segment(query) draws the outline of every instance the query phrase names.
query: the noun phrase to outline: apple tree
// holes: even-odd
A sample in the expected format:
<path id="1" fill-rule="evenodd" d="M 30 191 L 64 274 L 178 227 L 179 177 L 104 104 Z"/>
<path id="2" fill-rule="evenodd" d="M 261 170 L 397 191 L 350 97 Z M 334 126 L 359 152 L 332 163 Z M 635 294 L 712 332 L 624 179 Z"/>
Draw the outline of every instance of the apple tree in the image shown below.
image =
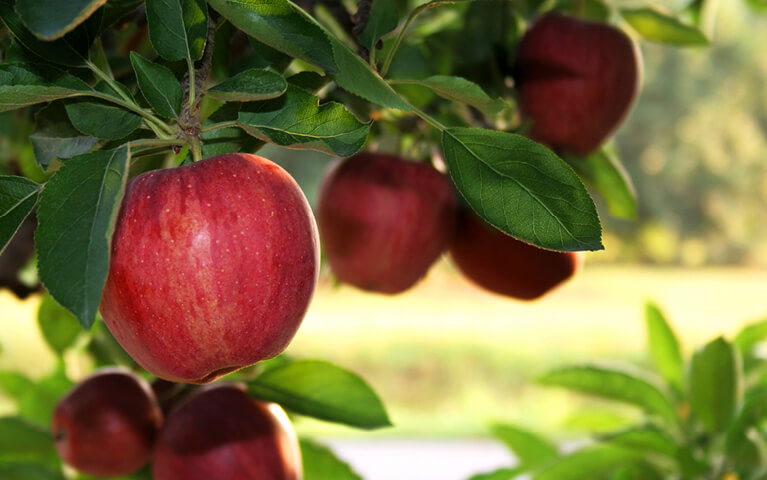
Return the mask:
<path id="1" fill-rule="evenodd" d="M 133 370 L 138 382 L 151 381 L 158 402 L 202 401 L 209 391 L 183 383 L 205 383 L 233 370 L 233 411 L 247 408 L 256 430 L 268 422 L 261 403 L 237 404 L 243 391 L 256 402 L 274 402 L 289 412 L 368 430 L 391 424 L 378 395 L 356 374 L 323 361 L 275 357 L 288 343 L 297 329 L 224 330 L 236 315 L 208 306 L 242 306 L 269 289 L 261 304 L 245 312 L 278 312 L 259 326 L 285 316 L 275 307 L 293 265 L 309 258 L 302 281 L 311 283 L 304 304 L 315 287 L 318 256 L 277 257 L 276 251 L 293 251 L 301 234 L 316 243 L 312 213 L 307 208 L 301 221 L 288 222 L 287 209 L 306 200 L 298 192 L 287 204 L 277 200 L 259 217 L 257 203 L 281 199 L 296 184 L 261 181 L 263 176 L 288 174 L 268 160 L 252 155 L 267 144 L 355 159 L 361 150 L 387 152 L 421 162 L 436 186 L 431 191 L 421 179 L 407 187 L 424 197 L 445 199 L 436 207 L 425 200 L 409 223 L 431 225 L 439 241 L 411 251 L 429 251 L 427 260 L 389 294 L 412 285 L 464 229 L 465 220 L 521 245 L 517 258 L 530 259 L 527 247 L 556 256 L 557 279 L 544 279 L 518 296 L 533 299 L 575 273 L 579 264 L 577 252 L 602 249 L 600 218 L 591 194 L 601 197 L 610 215 L 636 218 L 636 195 L 609 141 L 637 98 L 641 75 L 640 40 L 687 46 L 706 46 L 716 1 L 692 1 L 673 13 L 646 6 L 622 7 L 597 0 L 543 1 L 361 0 L 357 5 L 336 0 L 207 0 L 0 0 L 3 62 L 0 66 L 0 108 L 6 149 L 0 179 L 0 282 L 21 296 L 45 289 L 38 317 L 45 340 L 60 357 L 59 368 L 38 383 L 13 372 L 0 372 L 0 388 L 17 403 L 18 416 L 0 419 L 0 445 L 8 438 L 25 439 L 0 452 L 2 478 L 61 478 L 60 460 L 47 433 L 56 403 L 74 385 L 66 374 L 65 351 L 79 348 L 99 367 L 120 364 Z M 254 333 L 279 336 L 280 344 L 211 370 L 212 375 L 179 376 L 157 366 L 157 356 L 226 358 Z M 302 438 L 300 445 L 306 479 L 360 478 L 322 446 Z M 202 242 L 208 247 L 236 235 L 231 226 L 242 226 L 242 239 L 206 264 L 189 248 Z M 233 298 L 211 293 L 221 280 L 256 283 Z M 205 227 L 195 230 L 192 206 L 213 208 Z M 180 478 L 172 459 L 155 468 L 155 478 Z M 246 271 L 248 245 L 269 260 Z M 71 421 L 88 423 L 89 416 L 113 400 L 103 400 Z M 270 478 L 298 478 L 296 463 Z M 364 183 L 348 198 L 361 199 L 376 188 Z M 393 184 L 408 176 L 413 163 L 390 175 Z M 485 270 L 460 267 L 482 285 Z M 185 274 L 157 283 L 183 261 Z M 174 248 L 169 226 L 188 235 Z M 343 245 L 353 234 L 342 228 L 334 244 Z M 141 190 L 139 183 L 155 177 L 168 179 Z M 62 459 L 69 461 L 62 449 L 70 437 L 55 437 Z M 460 255 L 468 266 L 477 263 L 465 247 Z M 417 264 L 403 261 L 393 271 L 402 273 Z M 162 319 L 141 337 L 148 318 Z M 178 307 L 175 315 L 160 311 L 171 302 Z M 122 236 L 128 222 L 138 223 L 131 235 Z M 174 182 L 195 191 L 188 195 L 171 186 Z M 154 467 L 144 467 L 135 478 L 145 478 Z M 171 425 L 175 410 L 168 407 L 166 424 Z M 144 198 L 143 211 L 130 202 Z M 240 179 L 218 184 L 219 177 Z"/>

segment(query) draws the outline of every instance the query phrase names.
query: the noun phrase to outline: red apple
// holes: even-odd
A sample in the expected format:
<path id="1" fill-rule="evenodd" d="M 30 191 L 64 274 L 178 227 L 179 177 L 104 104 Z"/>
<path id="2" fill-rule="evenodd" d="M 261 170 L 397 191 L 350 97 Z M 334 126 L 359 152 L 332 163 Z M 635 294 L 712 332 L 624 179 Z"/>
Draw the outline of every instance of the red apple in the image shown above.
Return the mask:
<path id="1" fill-rule="evenodd" d="M 162 422 L 162 414 L 150 387 L 130 372 L 116 369 L 104 369 L 87 378 L 73 388 L 57 405 L 53 413 L 52 432 L 58 453 L 65 462 L 80 472 L 102 477 L 127 475 L 141 468 L 148 461 L 155 435 Z"/>
<path id="2" fill-rule="evenodd" d="M 300 480 L 302 476 L 301 456 L 296 436 L 285 413 L 278 405 L 259 402 L 249 398 L 241 388 L 233 385 L 220 385 L 203 388 L 173 410 L 158 436 L 153 453 L 153 480 Z"/>
<path id="3" fill-rule="evenodd" d="M 634 42 L 620 30 L 604 24 L 569 17 L 554 13 L 549 13 L 540 18 L 525 34 L 519 46 L 516 68 L 520 111 L 531 123 L 529 134 L 534 140 L 544 143 L 555 149 L 584 156 L 594 151 L 616 130 L 630 109 L 637 95 L 641 68 L 641 56 Z"/>
<path id="4" fill-rule="evenodd" d="M 318 221 L 325 254 L 332 270 L 339 280 L 365 290 L 389 294 L 399 293 L 410 288 L 423 276 L 447 247 L 452 238 L 455 226 L 456 200 L 449 180 L 429 165 L 406 161 L 393 155 L 374 153 L 360 153 L 332 165 L 323 181 L 318 202 Z"/>
<path id="5" fill-rule="evenodd" d="M 293 338 L 308 308 L 317 280 L 319 257 L 316 226 L 307 200 L 292 177 L 279 166 L 262 157 L 248 154 L 230 154 L 213 157 L 179 168 L 148 172 L 129 181 L 113 235 L 110 266 L 100 310 L 113 336 L 138 363 L 158 377 L 177 382 L 206 383 L 222 375 L 281 353 Z"/>
<path id="6" fill-rule="evenodd" d="M 539 298 L 570 278 L 581 268 L 584 258 L 583 252 L 560 252 L 542 249 L 523 242 L 503 233 L 489 225 L 471 212 L 462 214 L 454 243 L 450 247 L 449 254 L 455 264 L 465 276 L 481 287 L 496 293 L 519 299 L 528 300 Z"/>

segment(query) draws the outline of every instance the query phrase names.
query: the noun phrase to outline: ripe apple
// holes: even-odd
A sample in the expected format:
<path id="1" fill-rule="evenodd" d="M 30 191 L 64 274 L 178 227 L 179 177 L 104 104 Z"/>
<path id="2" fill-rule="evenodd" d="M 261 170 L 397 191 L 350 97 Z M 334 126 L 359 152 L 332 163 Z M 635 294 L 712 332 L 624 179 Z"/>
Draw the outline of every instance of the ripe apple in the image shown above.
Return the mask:
<path id="1" fill-rule="evenodd" d="M 128 475 L 142 467 L 148 461 L 154 438 L 162 422 L 162 414 L 150 387 L 143 381 L 128 371 L 112 368 L 99 371 L 82 381 L 60 400 L 53 413 L 52 432 L 58 453 L 66 463 L 81 472 L 101 477 Z"/>
<path id="2" fill-rule="evenodd" d="M 641 56 L 635 43 L 619 29 L 600 23 L 582 20 L 550 12 L 537 20 L 524 36 L 519 46 L 516 67 L 516 77 L 519 94 L 519 105 L 523 117 L 531 121 L 529 133 L 530 137 L 555 149 L 583 156 L 596 150 L 615 131 L 630 109 L 637 95 L 641 68 Z"/>
<path id="3" fill-rule="evenodd" d="M 560 252 L 542 249 L 518 240 L 490 226 L 473 213 L 465 212 L 461 215 L 455 240 L 449 250 L 450 257 L 464 275 L 478 285 L 493 292 L 519 299 L 532 300 L 544 295 L 573 276 L 583 266 L 584 252 Z"/>
<path id="4" fill-rule="evenodd" d="M 259 402 L 249 398 L 240 387 L 233 385 L 217 385 L 203 388 L 172 410 L 159 434 L 154 448 L 152 469 L 154 480 L 300 480 L 302 476 L 301 456 L 295 433 L 286 415 L 278 405 Z"/>
<path id="5" fill-rule="evenodd" d="M 395 294 L 409 289 L 424 275 L 450 243 L 455 229 L 456 199 L 449 180 L 429 165 L 410 162 L 393 155 L 377 153 L 362 153 L 340 160 L 331 166 L 322 183 L 318 205 L 318 222 L 324 250 L 331 268 L 339 280 L 365 290 L 389 294 Z"/>
<path id="6" fill-rule="evenodd" d="M 175 382 L 206 383 L 226 373 L 280 354 L 294 336 L 306 312 L 317 281 L 319 256 L 316 226 L 308 203 L 292 176 L 266 158 L 248 154 L 229 154 L 212 157 L 183 167 L 149 172 L 135 177 L 128 184 L 112 240 L 110 267 L 100 308 L 108 328 L 125 350 L 144 368 L 159 377 Z"/>

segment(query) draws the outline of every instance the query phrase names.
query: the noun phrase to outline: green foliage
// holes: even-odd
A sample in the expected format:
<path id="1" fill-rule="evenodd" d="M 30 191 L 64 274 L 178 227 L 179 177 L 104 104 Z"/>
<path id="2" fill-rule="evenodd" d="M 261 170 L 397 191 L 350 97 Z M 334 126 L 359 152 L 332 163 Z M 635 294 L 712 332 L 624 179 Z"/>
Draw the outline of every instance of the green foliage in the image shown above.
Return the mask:
<path id="1" fill-rule="evenodd" d="M 37 315 L 37 322 L 43 337 L 52 350 L 60 356 L 75 342 L 82 330 L 77 319 L 71 313 L 61 306 L 49 295 L 45 295 L 40 304 Z"/>
<path id="2" fill-rule="evenodd" d="M 184 94 L 181 86 L 173 74 L 168 68 L 152 62 L 135 52 L 131 52 L 130 57 L 131 63 L 136 74 L 138 86 L 144 97 L 154 109 L 158 113 L 164 117 L 169 118 L 176 117 L 180 111 L 182 99 Z"/>
<path id="3" fill-rule="evenodd" d="M 8 243 L 26 218 L 32 210 L 37 202 L 39 191 L 39 186 L 34 182 L 23 177 L 7 176 L 0 176 L 0 253 L 4 250 Z"/>
<path id="4" fill-rule="evenodd" d="M 242 102 L 266 100 L 280 96 L 286 92 L 287 88 L 287 83 L 283 77 L 273 71 L 262 69 L 249 69 L 235 75 L 216 85 L 207 90 L 208 95 L 222 101 L 237 101 Z"/>
<path id="5" fill-rule="evenodd" d="M 63 3 L 57 0 L 25 0 L 18 3 L 16 10 L 26 27 L 42 40 L 54 40 L 61 37 L 76 27 L 91 16 L 98 8 L 105 4 L 107 0 L 71 0 Z"/>
<path id="6" fill-rule="evenodd" d="M 363 480 L 360 476 L 352 470 L 350 466 L 334 455 L 332 451 L 316 442 L 308 439 L 300 439 L 300 446 L 303 466 L 304 480 Z"/>
<path id="7" fill-rule="evenodd" d="M 661 43 L 691 46 L 703 46 L 708 45 L 709 41 L 703 33 L 696 27 L 684 24 L 675 17 L 653 8 L 639 8 L 635 9 L 621 9 L 621 15 L 644 39 Z"/>

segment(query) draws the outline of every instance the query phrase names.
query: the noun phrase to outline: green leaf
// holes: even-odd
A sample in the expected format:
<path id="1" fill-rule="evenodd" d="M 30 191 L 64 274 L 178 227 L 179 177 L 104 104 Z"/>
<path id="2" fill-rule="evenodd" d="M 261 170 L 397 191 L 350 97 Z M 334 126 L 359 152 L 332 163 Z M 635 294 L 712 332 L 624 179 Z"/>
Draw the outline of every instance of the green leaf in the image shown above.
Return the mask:
<path id="1" fill-rule="evenodd" d="M 180 110 L 184 93 L 182 88 L 175 76 L 169 69 L 161 65 L 154 63 L 133 51 L 130 54 L 130 60 L 136 74 L 138 86 L 144 97 L 154 110 L 162 116 L 168 118 L 175 118 Z"/>
<path id="2" fill-rule="evenodd" d="M 11 461 L 18 463 L 34 461 L 55 466 L 57 462 L 57 456 L 50 433 L 17 417 L 1 417 L 0 422 L 0 465 Z"/>
<path id="3" fill-rule="evenodd" d="M 169 61 L 186 60 L 198 60 L 202 58 L 207 38 L 208 26 L 207 6 L 205 0 L 146 0 L 146 11 L 149 28 L 149 36 L 153 47 L 162 58 Z"/>
<path id="4" fill-rule="evenodd" d="M 97 320 L 91 329 L 91 339 L 88 345 L 88 351 L 93 358 L 94 362 L 97 367 L 120 365 L 132 369 L 136 368 L 137 364 L 114 338 L 99 315 L 97 315 Z"/>
<path id="5" fill-rule="evenodd" d="M 104 99 L 94 100 L 77 100 L 65 105 L 66 112 L 74 127 L 81 132 L 101 139 L 114 140 L 122 139 L 138 128 L 143 121 L 139 115 L 116 106 Z M 102 82 L 95 86 L 95 90 L 102 94 L 117 98 L 118 94 L 107 85 Z"/>
<path id="6" fill-rule="evenodd" d="M 685 46 L 706 46 L 710 43 L 703 32 L 694 26 L 685 24 L 672 16 L 650 7 L 632 9 L 620 9 L 621 14 L 634 30 L 647 40 L 667 44 Z"/>
<path id="7" fill-rule="evenodd" d="M 581 365 L 561 368 L 548 372 L 537 380 L 543 385 L 556 386 L 629 404 L 639 407 L 651 414 L 655 414 L 670 423 L 675 423 L 677 418 L 673 404 L 667 393 L 652 380 L 639 373 L 624 367 L 593 365 Z"/>
<path id="8" fill-rule="evenodd" d="M 647 333 L 649 353 L 660 375 L 681 393 L 684 386 L 684 367 L 679 344 L 676 336 L 659 307 L 649 301 L 645 306 L 645 320 Z"/>
<path id="9" fill-rule="evenodd" d="M 376 104 L 405 111 L 411 111 L 411 107 L 366 63 L 356 54 L 298 7 L 288 0 L 271 0 L 267 3 L 256 0 L 209 0 L 209 4 L 228 20 L 238 28 L 259 41 L 291 56 L 317 65 L 334 78 L 339 87 Z"/>
<path id="10" fill-rule="evenodd" d="M 324 361 L 305 360 L 292 362 L 280 367 L 269 369 L 248 384 L 248 391 L 250 395 L 263 400 L 275 402 L 287 409 L 299 414 L 365 429 L 374 429 L 391 425 L 381 400 L 363 379 L 351 372 Z"/>
<path id="11" fill-rule="evenodd" d="M 23 222 L 37 203 L 40 186 L 34 182 L 23 177 L 11 176 L 0 176 L 0 253 L 4 250 Z"/>
<path id="12" fill-rule="evenodd" d="M 242 106 L 238 118 L 239 125 L 249 133 L 258 138 L 281 146 L 299 148 L 308 148 L 342 156 L 349 156 L 359 151 L 367 138 L 370 125 L 361 123 L 341 103 L 329 102 L 320 106 L 318 97 L 299 87 L 288 85 L 286 93 L 278 98 L 261 102 L 249 103 Z"/>
<path id="13" fill-rule="evenodd" d="M 301 438 L 300 445 L 303 468 L 303 476 L 304 480 L 363 480 L 348 464 L 336 457 L 330 449 L 311 440 Z"/>
<path id="14" fill-rule="evenodd" d="M 0 465 L 0 477 L 4 480 L 65 480 L 65 477 L 58 471 L 36 464 L 12 464 L 8 465 Z"/>
<path id="15" fill-rule="evenodd" d="M 16 0 L 0 0 L 0 19 L 16 40 L 28 50 L 38 56 L 55 63 L 68 66 L 85 66 L 87 58 L 87 50 L 92 40 L 83 29 L 84 25 L 64 37 L 52 42 L 48 42 L 40 40 L 24 26 L 15 9 Z"/>
<path id="16" fill-rule="evenodd" d="M 578 177 L 568 165 L 547 148 L 522 136 L 503 132 L 472 128 L 449 128 L 442 133 L 442 147 L 451 177 L 459 191 L 473 209 L 491 225 L 523 241 L 548 249 L 564 251 L 593 250 L 601 249 L 601 227 L 594 203 Z"/>
<path id="17" fill-rule="evenodd" d="M 40 38 L 47 41 L 58 39 L 86 20 L 108 0 L 23 0 L 17 4 L 16 11 L 27 28 Z"/>
<path id="18" fill-rule="evenodd" d="M 501 468 L 490 472 L 477 474 L 472 476 L 467 480 L 510 480 L 518 476 L 526 470 L 519 468 Z"/>
<path id="19" fill-rule="evenodd" d="M 357 36 L 359 43 L 370 51 L 374 49 L 379 39 L 396 28 L 399 21 L 399 16 L 396 5 L 393 0 L 373 0 L 371 10 L 364 28 L 361 33 Z"/>
<path id="20" fill-rule="evenodd" d="M 53 159 L 65 159 L 88 152 L 99 140 L 94 137 L 82 134 L 73 127 L 68 117 L 63 104 L 59 102 L 54 102 L 37 112 L 35 116 L 36 122 L 35 131 L 29 136 L 34 152 L 36 161 L 42 168 L 47 168 Z"/>
<path id="21" fill-rule="evenodd" d="M 642 459 L 631 464 L 619 467 L 608 477 L 604 480 L 664 480 L 666 477 L 652 464 Z"/>
<path id="22" fill-rule="evenodd" d="M 77 319 L 68 311 L 62 307 L 49 295 L 45 295 L 40 304 L 37 315 L 38 324 L 44 339 L 54 352 L 61 356 L 75 341 L 82 330 Z"/>
<path id="23" fill-rule="evenodd" d="M 732 344 L 720 337 L 707 344 L 694 354 L 690 369 L 689 385 L 690 393 L 690 405 L 693 413 L 708 431 L 714 433 L 722 432 L 729 426 L 735 415 L 742 393 L 742 382 L 739 356 Z"/>
<path id="24" fill-rule="evenodd" d="M 35 383 L 27 377 L 22 374 L 17 372 L 5 371 L 0 370 L 0 390 L 11 400 L 18 404 L 22 399 L 25 394 L 35 388 Z"/>
<path id="25" fill-rule="evenodd" d="M 208 95 L 216 99 L 224 101 L 236 101 L 240 102 L 255 101 L 270 99 L 277 97 L 285 93 L 287 87 L 287 83 L 283 77 L 275 72 L 264 69 L 248 69 L 212 87 L 207 91 Z"/>
<path id="26" fill-rule="evenodd" d="M 514 454 L 518 459 L 520 464 L 528 468 L 532 468 L 551 460 L 559 456 L 558 448 L 551 442 L 537 434 L 527 430 L 511 425 L 494 425 L 491 429 L 493 435 L 504 443 Z"/>
<path id="27" fill-rule="evenodd" d="M 567 157 L 568 162 L 583 180 L 585 184 L 597 192 L 604 200 L 611 214 L 617 217 L 635 220 L 637 215 L 637 202 L 635 189 L 628 174 L 616 156 L 604 149 L 583 157 Z"/>
<path id="28" fill-rule="evenodd" d="M 545 466 L 532 476 L 533 480 L 591 480 L 601 478 L 611 473 L 620 467 L 631 464 L 640 458 L 637 453 L 629 450 L 603 445 L 596 445 L 589 447 L 583 448 L 563 457 Z"/>
<path id="29" fill-rule="evenodd" d="M 554 8 L 569 15 L 597 22 L 608 23 L 610 16 L 610 10 L 602 0 L 559 0 Z"/>
<path id="30" fill-rule="evenodd" d="M 601 440 L 607 443 L 629 449 L 636 450 L 640 453 L 645 454 L 658 454 L 672 458 L 677 455 L 677 450 L 674 438 L 666 432 L 652 425 L 631 428 L 604 436 Z"/>
<path id="31" fill-rule="evenodd" d="M 251 153 L 256 151 L 265 143 L 250 135 L 238 128 L 224 128 L 202 133 L 203 146 L 202 144 L 202 154 L 203 158 L 230 153 L 246 152 Z"/>
<path id="32" fill-rule="evenodd" d="M 44 428 L 49 428 L 54 408 L 61 397 L 72 387 L 73 383 L 67 378 L 63 362 L 59 360 L 53 372 L 42 378 L 32 381 L 20 374 L 14 372 L 0 371 L 0 388 L 15 402 L 17 409 L 17 415 L 24 420 Z"/>
<path id="33" fill-rule="evenodd" d="M 389 83 L 394 85 L 401 84 L 419 85 L 430 89 L 440 96 L 444 98 L 472 106 L 492 116 L 498 113 L 508 105 L 500 99 L 493 99 L 486 94 L 479 85 L 461 77 L 437 75 L 421 80 L 390 80 Z"/>
<path id="34" fill-rule="evenodd" d="M 738 332 L 733 340 L 733 343 L 743 355 L 750 353 L 757 344 L 764 341 L 767 336 L 767 318 L 766 318 L 759 321 L 746 325 Z"/>
<path id="35" fill-rule="evenodd" d="M 76 97 L 92 93 L 92 89 L 81 80 L 67 73 L 48 66 L 17 63 L 0 64 L 0 111 L 12 110 L 39 103 L 50 102 L 59 99 Z"/>
<path id="36" fill-rule="evenodd" d="M 96 152 L 79 156 L 70 160 L 49 180 L 41 197 L 37 214 L 39 222 L 35 235 L 35 241 L 40 279 L 54 298 L 63 306 L 76 315 L 81 324 L 87 328 L 93 323 L 99 304 L 108 269 L 110 241 L 126 182 L 130 155 L 128 149 L 124 147 L 117 150 Z"/>

